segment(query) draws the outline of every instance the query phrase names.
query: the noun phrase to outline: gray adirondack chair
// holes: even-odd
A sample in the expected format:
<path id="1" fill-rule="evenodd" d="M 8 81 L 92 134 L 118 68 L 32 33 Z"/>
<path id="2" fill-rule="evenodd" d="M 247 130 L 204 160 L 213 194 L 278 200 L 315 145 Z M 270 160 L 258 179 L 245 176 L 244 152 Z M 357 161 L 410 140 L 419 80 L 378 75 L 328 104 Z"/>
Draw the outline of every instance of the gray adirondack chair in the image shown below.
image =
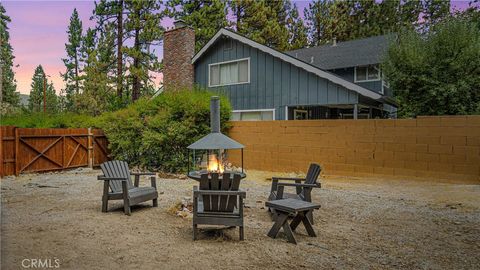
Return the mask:
<path id="1" fill-rule="evenodd" d="M 243 199 L 247 196 L 244 191 L 239 190 L 239 186 L 241 178 L 239 174 L 224 173 L 221 179 L 218 173 L 211 173 L 209 178 L 209 174 L 202 174 L 199 187 L 194 186 L 193 191 L 194 204 L 193 215 L 193 240 L 197 240 L 198 228 L 198 224 L 212 225 L 239 226 L 239 236 L 240 240 L 244 240 L 244 228 Z"/>
<path id="2" fill-rule="evenodd" d="M 268 199 L 269 201 L 281 199 L 292 198 L 298 199 L 309 202 L 312 202 L 311 197 L 311 192 L 313 188 L 321 188 L 321 183 L 317 182 L 319 176 L 321 171 L 320 165 L 313 163 L 311 163 L 307 173 L 306 178 L 275 177 L 272 177 L 272 182 L 271 191 L 270 195 Z M 284 190 L 285 187 L 296 187 L 296 193 L 285 193 Z M 307 213 L 307 217 L 313 225 L 313 212 L 312 210 Z M 279 182 L 282 180 L 290 181 L 288 182 Z M 272 209 L 268 209 L 273 213 L 274 212 Z"/>
<path id="3" fill-rule="evenodd" d="M 127 162 L 114 160 L 116 161 L 108 161 L 100 165 L 103 175 L 98 176 L 98 180 L 104 180 L 104 185 L 102 201 L 102 212 L 108 212 L 108 200 L 124 200 L 124 210 L 125 214 L 130 215 L 131 213 L 131 206 L 143 202 L 151 200 L 153 201 L 153 207 L 157 207 L 158 203 L 157 199 L 158 195 L 156 184 L 156 178 L 155 173 L 147 172 L 130 172 Z M 151 187 L 139 187 L 140 175 L 145 175 L 150 176 L 151 183 Z M 135 175 L 135 181 L 132 185 L 131 176 Z"/>

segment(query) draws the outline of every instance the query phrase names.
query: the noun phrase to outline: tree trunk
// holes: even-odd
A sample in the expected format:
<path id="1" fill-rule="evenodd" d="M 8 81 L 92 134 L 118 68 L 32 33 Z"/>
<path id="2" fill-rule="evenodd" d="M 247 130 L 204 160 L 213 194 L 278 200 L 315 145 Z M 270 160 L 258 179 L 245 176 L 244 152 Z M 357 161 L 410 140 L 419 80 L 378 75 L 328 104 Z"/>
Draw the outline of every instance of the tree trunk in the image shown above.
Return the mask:
<path id="1" fill-rule="evenodd" d="M 78 69 L 78 58 L 77 47 L 75 50 L 75 74 L 76 90 L 76 94 L 79 94 L 79 80 L 78 82 L 79 77 L 78 72 L 79 74 Z"/>
<path id="2" fill-rule="evenodd" d="M 117 15 L 117 96 L 121 98 L 123 91 L 122 89 L 123 85 L 123 60 L 122 56 L 123 36 L 123 7 L 124 3 L 123 0 L 119 0 L 119 9 Z"/>
<path id="3" fill-rule="evenodd" d="M 140 61 L 139 57 L 140 53 L 140 48 L 139 33 L 140 29 L 136 28 L 135 31 L 135 36 L 134 45 L 136 53 L 134 57 L 134 67 L 136 72 L 135 73 L 133 77 L 132 96 L 132 101 L 134 101 L 138 99 L 140 94 L 140 84 L 139 71 Z"/>
<path id="4" fill-rule="evenodd" d="M 3 62 L 0 58 L 0 103 L 4 102 L 3 101 Z"/>

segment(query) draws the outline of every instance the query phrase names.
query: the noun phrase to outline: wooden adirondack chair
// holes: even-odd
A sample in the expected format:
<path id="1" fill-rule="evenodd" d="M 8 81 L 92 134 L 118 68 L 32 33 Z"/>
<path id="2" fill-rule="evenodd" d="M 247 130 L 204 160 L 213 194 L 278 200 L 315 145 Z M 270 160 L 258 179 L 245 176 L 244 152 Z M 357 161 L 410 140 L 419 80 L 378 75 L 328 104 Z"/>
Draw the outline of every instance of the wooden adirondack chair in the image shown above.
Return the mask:
<path id="1" fill-rule="evenodd" d="M 101 168 L 104 175 L 98 176 L 98 180 L 104 180 L 104 187 L 102 201 L 102 212 L 107 212 L 108 208 L 108 200 L 124 200 L 124 210 L 125 214 L 130 215 L 131 213 L 131 206 L 139 203 L 151 200 L 153 201 L 153 207 L 158 207 L 158 194 L 156 186 L 156 178 L 155 173 L 147 172 L 135 173 L 137 172 L 130 172 L 127 162 L 121 161 L 109 161 L 101 164 Z M 140 175 L 145 175 L 150 176 L 151 183 L 151 187 L 139 187 Z M 135 183 L 132 185 L 131 175 L 135 175 Z"/>
<path id="2" fill-rule="evenodd" d="M 272 177 L 272 182 L 271 191 L 270 195 L 268 199 L 269 201 L 282 199 L 291 198 L 299 199 L 304 201 L 311 202 L 311 192 L 313 188 L 320 188 L 321 184 L 317 180 L 321 172 L 321 168 L 319 164 L 311 163 L 306 178 L 300 178 L 278 177 Z M 288 186 L 296 188 L 296 193 L 284 193 L 284 187 Z M 313 212 L 312 210 L 307 213 L 307 217 L 313 225 Z M 290 182 L 278 182 L 281 180 L 294 181 L 294 183 Z M 272 209 L 268 210 L 273 213 Z"/>
<path id="3" fill-rule="evenodd" d="M 194 204 L 193 215 L 193 240 L 197 240 L 198 227 L 196 226 L 200 224 L 211 225 L 239 226 L 239 236 L 240 240 L 244 240 L 244 229 L 243 200 L 246 196 L 245 192 L 239 190 L 241 176 L 237 174 L 224 173 L 220 180 L 218 173 L 211 173 L 209 178 L 209 174 L 201 174 L 200 187 L 194 186 L 193 191 Z"/>

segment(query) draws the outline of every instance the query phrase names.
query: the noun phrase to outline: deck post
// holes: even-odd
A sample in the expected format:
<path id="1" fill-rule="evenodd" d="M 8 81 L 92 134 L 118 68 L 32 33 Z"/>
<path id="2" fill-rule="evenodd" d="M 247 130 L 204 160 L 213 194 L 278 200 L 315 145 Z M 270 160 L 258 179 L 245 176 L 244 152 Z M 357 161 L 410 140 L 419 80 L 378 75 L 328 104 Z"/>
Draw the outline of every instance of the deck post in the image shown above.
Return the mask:
<path id="1" fill-rule="evenodd" d="M 358 118 L 358 104 L 354 104 L 353 113 L 353 119 L 357 120 Z"/>

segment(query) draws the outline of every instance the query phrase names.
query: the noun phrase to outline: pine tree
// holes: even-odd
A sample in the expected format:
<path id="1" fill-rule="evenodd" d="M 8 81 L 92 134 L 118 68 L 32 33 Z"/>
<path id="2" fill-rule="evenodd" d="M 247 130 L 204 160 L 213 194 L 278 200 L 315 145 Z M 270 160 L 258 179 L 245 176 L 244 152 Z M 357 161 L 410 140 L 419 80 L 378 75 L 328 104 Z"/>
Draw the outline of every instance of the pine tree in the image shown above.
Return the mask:
<path id="1" fill-rule="evenodd" d="M 309 4 L 308 8 L 304 9 L 305 24 L 306 24 L 308 40 L 310 46 L 318 46 L 326 42 L 325 41 L 326 32 L 329 27 L 330 19 L 330 6 L 332 5 L 332 1 L 316 0 Z"/>
<path id="2" fill-rule="evenodd" d="M 46 110 L 49 114 L 58 111 L 58 103 L 57 96 L 53 87 L 53 83 L 49 83 L 46 79 L 46 75 L 41 64 L 35 68 L 34 74 L 32 78 L 31 88 L 29 102 L 29 107 L 30 111 L 35 112 L 43 112 L 44 104 L 44 82 L 46 86 L 45 90 L 46 96 Z"/>
<path id="3" fill-rule="evenodd" d="M 340 41 L 344 41 L 397 32 L 404 28 L 413 29 L 417 27 L 419 21 L 419 17 L 424 10 L 421 2 L 414 0 L 396 0 L 382 1 L 366 0 L 344 1 L 317 0 L 309 4 L 309 7 L 304 10 L 310 46 L 316 46 L 330 42 L 334 39 Z"/>
<path id="4" fill-rule="evenodd" d="M 438 0 L 425 0 L 423 10 L 423 21 L 422 30 L 426 31 L 430 30 L 428 29 L 442 20 L 450 15 L 450 1 Z"/>
<path id="5" fill-rule="evenodd" d="M 415 29 L 418 27 L 419 23 L 419 18 L 423 10 L 423 6 L 421 1 L 413 0 L 404 0 L 402 5 L 400 7 L 400 17 L 401 15 L 400 24 L 400 28 L 409 29 Z"/>
<path id="6" fill-rule="evenodd" d="M 16 90 L 16 81 L 14 77 L 13 64 L 13 49 L 9 41 L 10 38 L 8 30 L 8 25 L 11 21 L 10 17 L 6 15 L 6 11 L 0 2 L 0 69 L 0 103 L 5 102 L 15 106 L 19 106 L 19 94 Z"/>
<path id="7" fill-rule="evenodd" d="M 110 24 L 105 27 L 106 31 L 102 32 L 97 36 L 94 30 L 87 30 L 87 34 L 85 35 L 82 47 L 82 58 L 84 62 L 84 91 L 76 100 L 76 106 L 79 112 L 86 113 L 93 115 L 97 115 L 105 111 L 116 108 L 112 102 L 116 94 L 115 87 L 116 83 L 115 74 L 116 70 L 115 61 L 116 60 L 114 46 L 116 38 L 115 33 L 115 25 Z M 95 49 L 91 46 L 96 44 Z"/>
<path id="8" fill-rule="evenodd" d="M 66 73 L 61 74 L 65 83 L 65 88 L 66 108 L 69 110 L 75 109 L 73 107 L 73 99 L 75 94 L 78 95 L 81 91 L 80 78 L 80 63 L 81 53 L 80 48 L 82 40 L 82 23 L 79 18 L 78 13 L 75 8 L 70 18 L 70 22 L 67 33 L 68 33 L 68 42 L 65 46 L 67 54 L 67 58 L 62 59 L 66 67 Z"/>
<path id="9" fill-rule="evenodd" d="M 293 7 L 288 10 L 287 27 L 289 35 L 289 49 L 292 50 L 303 48 L 308 44 L 306 30 L 303 20 L 299 17 L 299 13 L 296 4 L 294 4 Z"/>
<path id="10" fill-rule="evenodd" d="M 159 12 L 160 8 L 159 2 L 155 0 L 132 0 L 126 2 L 125 8 L 128 12 L 125 24 L 125 31 L 128 38 L 133 38 L 133 46 L 129 47 L 124 47 L 123 49 L 130 61 L 129 70 L 132 83 L 132 101 L 137 100 L 141 94 L 141 90 L 147 91 L 148 89 L 152 89 L 150 82 L 150 72 L 156 72 L 160 70 L 160 64 L 154 51 L 150 51 L 151 45 L 158 45 L 163 36 L 164 29 L 160 25 L 163 14 Z"/>
<path id="11" fill-rule="evenodd" d="M 125 5 L 124 0 L 114 0 L 110 1 L 104 0 L 100 0 L 100 3 L 95 3 L 95 7 L 94 14 L 91 18 L 96 18 L 98 25 L 97 29 L 103 32 L 106 31 L 106 26 L 112 24 L 115 26 L 116 36 L 116 62 L 117 66 L 116 73 L 117 83 L 116 81 L 117 93 L 117 97 L 122 97 L 123 93 L 124 75 L 124 70 L 123 47 L 123 41 L 125 37 L 124 26 L 124 21 L 123 16 L 125 12 Z"/>
<path id="12" fill-rule="evenodd" d="M 286 26 L 287 6 L 285 1 L 265 1 L 243 0 L 234 0 L 230 3 L 230 7 L 233 13 L 236 16 L 234 25 L 237 31 L 251 39 L 268 46 L 283 51 L 289 49 L 289 35 Z"/>
<path id="13" fill-rule="evenodd" d="M 185 21 L 187 25 L 191 26 L 195 31 L 195 40 L 196 38 L 195 50 L 198 51 L 214 36 L 217 31 L 229 25 L 228 24 L 226 16 L 226 6 L 225 1 L 219 0 L 176 0 L 167 2 L 169 14 L 172 17 L 176 19 L 181 19 Z"/>

